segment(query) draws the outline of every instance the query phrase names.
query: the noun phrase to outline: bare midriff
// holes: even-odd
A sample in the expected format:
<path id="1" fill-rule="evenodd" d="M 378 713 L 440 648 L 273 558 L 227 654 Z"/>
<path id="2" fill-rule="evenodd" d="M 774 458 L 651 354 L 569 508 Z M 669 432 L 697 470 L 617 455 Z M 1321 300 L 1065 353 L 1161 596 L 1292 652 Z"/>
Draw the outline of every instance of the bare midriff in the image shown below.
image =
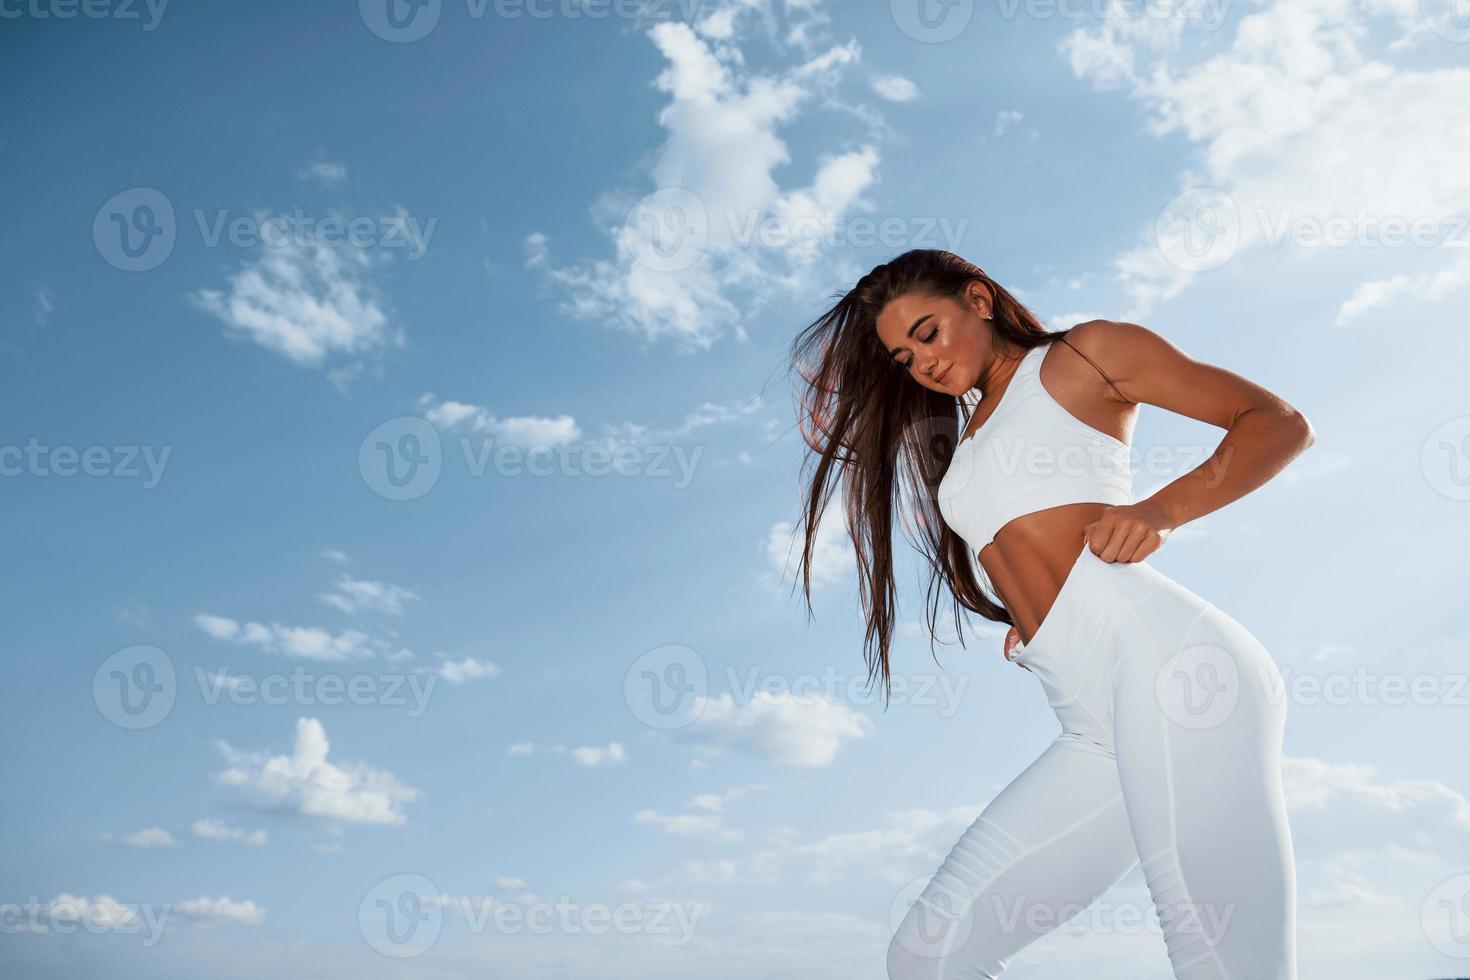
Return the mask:
<path id="1" fill-rule="evenodd" d="M 1098 518 L 1109 504 L 1088 502 L 1058 506 L 1020 516 L 1006 523 L 988 544 L 978 552 L 978 559 L 1002 603 L 1011 616 L 1023 643 L 1029 643 L 1053 606 L 1084 545 L 1083 529 Z"/>

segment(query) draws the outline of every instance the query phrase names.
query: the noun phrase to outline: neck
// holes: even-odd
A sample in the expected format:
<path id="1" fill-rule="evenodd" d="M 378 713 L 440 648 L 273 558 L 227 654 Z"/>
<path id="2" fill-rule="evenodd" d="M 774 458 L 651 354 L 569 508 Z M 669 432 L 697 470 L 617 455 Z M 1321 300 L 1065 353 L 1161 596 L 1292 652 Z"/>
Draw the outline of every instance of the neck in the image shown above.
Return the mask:
<path id="1" fill-rule="evenodd" d="M 1016 365 L 1026 349 L 1016 348 L 992 333 L 991 344 L 991 355 L 989 364 L 978 380 L 976 386 L 983 394 L 996 390 L 998 383 L 1002 383 L 1014 373 Z"/>

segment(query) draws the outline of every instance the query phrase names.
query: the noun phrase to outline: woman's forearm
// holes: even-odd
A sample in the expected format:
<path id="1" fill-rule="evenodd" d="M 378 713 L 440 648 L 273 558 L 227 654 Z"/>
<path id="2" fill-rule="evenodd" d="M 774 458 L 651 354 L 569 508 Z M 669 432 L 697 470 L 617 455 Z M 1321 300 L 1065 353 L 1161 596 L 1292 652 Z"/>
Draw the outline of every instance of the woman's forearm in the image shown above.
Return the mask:
<path id="1" fill-rule="evenodd" d="M 1306 417 L 1293 409 L 1288 414 L 1264 405 L 1249 409 L 1238 416 L 1210 457 L 1197 467 L 1168 484 L 1140 503 L 1155 509 L 1162 515 L 1164 526 L 1172 529 L 1218 509 L 1265 484 L 1315 441 L 1315 432 Z"/>

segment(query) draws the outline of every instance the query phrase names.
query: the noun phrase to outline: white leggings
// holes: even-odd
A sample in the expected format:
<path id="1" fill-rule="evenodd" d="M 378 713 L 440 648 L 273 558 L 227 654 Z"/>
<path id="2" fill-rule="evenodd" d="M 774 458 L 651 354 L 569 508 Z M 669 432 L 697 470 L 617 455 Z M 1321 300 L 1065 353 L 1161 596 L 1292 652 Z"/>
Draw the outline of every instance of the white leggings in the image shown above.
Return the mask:
<path id="1" fill-rule="evenodd" d="M 890 980 L 980 980 L 998 977 L 1018 951 L 1089 906 L 1141 862 L 1174 976 L 1180 980 L 1293 980 L 1296 976 L 1296 891 L 1293 854 L 1281 781 L 1281 748 L 1286 709 L 1281 673 L 1261 643 L 1234 619 L 1146 563 L 1106 563 L 1084 545 L 1045 621 L 1014 658 L 1037 675 L 1063 728 L 1047 749 L 989 803 L 959 840 L 902 920 L 888 950 Z"/>

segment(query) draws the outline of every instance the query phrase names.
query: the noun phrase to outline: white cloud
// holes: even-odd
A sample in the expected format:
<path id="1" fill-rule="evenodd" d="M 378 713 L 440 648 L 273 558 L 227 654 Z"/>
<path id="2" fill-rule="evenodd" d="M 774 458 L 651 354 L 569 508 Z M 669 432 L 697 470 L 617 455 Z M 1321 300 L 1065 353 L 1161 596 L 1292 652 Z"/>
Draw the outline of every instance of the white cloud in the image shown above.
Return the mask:
<path id="1" fill-rule="evenodd" d="M 573 417 L 564 414 L 556 417 L 519 416 L 500 418 L 481 406 L 453 401 L 436 401 L 431 394 L 426 393 L 419 398 L 419 408 L 425 418 L 437 427 L 446 431 L 466 431 L 491 437 L 506 444 L 533 447 L 547 447 L 575 442 L 581 434 Z"/>
<path id="2" fill-rule="evenodd" d="M 1397 898 L 1383 894 L 1360 882 L 1341 882 L 1329 889 L 1314 890 L 1304 897 L 1302 903 L 1306 908 L 1335 910 L 1353 906 L 1395 906 L 1401 904 Z"/>
<path id="3" fill-rule="evenodd" d="M 1345 453 L 1329 451 L 1315 454 L 1295 461 L 1292 466 L 1278 475 L 1284 486 L 1291 487 L 1307 481 L 1319 479 L 1350 470 L 1363 461 L 1360 457 Z"/>
<path id="4" fill-rule="evenodd" d="M 564 745 L 546 746 L 546 751 L 558 756 L 569 756 L 579 764 L 589 767 L 620 764 L 626 761 L 626 753 L 624 748 L 619 742 L 610 742 L 606 747 L 580 747 L 569 749 Z M 535 743 L 529 741 L 513 743 L 508 749 L 508 754 L 515 756 L 533 756 L 537 750 Z"/>
<path id="5" fill-rule="evenodd" d="M 625 879 L 620 881 L 614 886 L 614 890 L 623 893 L 643 893 L 653 890 L 656 886 L 646 881 L 639 879 Z"/>
<path id="6" fill-rule="evenodd" d="M 246 831 L 239 828 L 232 827 L 215 820 L 204 819 L 194 821 L 191 828 L 195 836 L 209 840 L 237 842 L 251 846 L 264 846 L 268 841 L 267 831 L 262 830 Z"/>
<path id="7" fill-rule="evenodd" d="M 34 297 L 34 318 L 38 326 L 44 326 L 50 321 L 54 308 L 54 293 L 49 286 L 43 284 L 36 289 Z"/>
<path id="8" fill-rule="evenodd" d="M 675 814 L 662 814 L 650 809 L 642 810 L 633 817 L 636 823 L 653 826 L 672 836 L 692 837 L 719 843 L 732 843 L 745 839 L 744 831 L 728 827 L 725 822 L 724 810 L 727 803 L 736 801 L 753 792 L 767 789 L 763 783 L 732 787 L 720 793 L 698 794 L 686 803 L 686 809 L 703 812 Z"/>
<path id="9" fill-rule="evenodd" d="M 763 399 L 757 394 L 725 404 L 706 402 L 687 412 L 679 424 L 671 427 L 653 427 L 631 422 L 605 425 L 603 436 L 587 441 L 611 453 L 647 447 L 657 448 L 681 445 L 691 433 L 710 426 L 732 424 L 751 417 L 763 407 Z M 700 446 L 695 446 L 695 453 L 700 452 Z"/>
<path id="10" fill-rule="evenodd" d="M 525 239 L 526 265 L 560 290 L 562 313 L 652 340 L 672 340 L 684 351 L 706 349 L 727 332 L 743 338 L 743 319 L 783 296 L 819 287 L 808 273 L 825 233 L 861 205 L 861 195 L 876 179 L 877 151 L 869 145 L 820 161 L 811 186 L 782 188 L 774 171 L 792 160 L 779 130 L 795 122 L 805 105 L 823 95 L 861 55 L 855 43 L 830 47 L 774 75 L 751 72 L 735 41 L 736 13 L 723 11 L 700 22 L 699 32 L 685 24 L 662 21 L 647 33 L 667 62 L 654 85 L 669 97 L 657 119 L 668 135 L 649 164 L 650 192 L 609 192 L 597 203 L 594 216 L 612 243 L 613 257 L 564 266 L 553 264 L 548 237 L 536 232 Z M 787 36 L 788 43 L 801 47 L 808 36 L 799 23 Z M 811 17 L 805 5 L 787 5 L 782 16 Z"/>
<path id="11" fill-rule="evenodd" d="M 790 883 L 796 873 L 813 882 L 831 881 L 845 874 L 897 884 L 911 882 L 920 872 L 930 872 L 985 806 L 979 802 L 933 811 L 919 808 L 889 812 L 881 827 L 832 833 L 806 843 L 799 832 L 789 827 L 768 828 L 755 836 L 748 853 L 737 859 L 683 862 L 666 877 L 651 883 L 628 883 L 628 891 L 635 884 L 648 888 L 668 888 L 677 883 L 694 884 L 738 878 L 743 882 L 775 887 Z M 643 822 L 658 826 L 658 821 L 647 819 Z"/>
<path id="12" fill-rule="evenodd" d="M 136 906 L 121 904 L 109 895 L 99 895 L 95 899 L 63 892 L 37 910 L 35 921 L 20 926 L 23 930 L 44 933 L 53 930 L 64 933 L 77 932 L 82 924 L 99 929 L 135 929 L 144 925 L 142 916 Z"/>
<path id="13" fill-rule="evenodd" d="M 217 925 L 243 925 L 258 926 L 264 922 L 266 911 L 251 900 L 235 901 L 226 896 L 215 898 L 203 897 L 177 902 L 174 907 L 175 911 L 185 919 L 195 924 L 208 926 Z"/>
<path id="14" fill-rule="evenodd" d="M 274 623 L 267 625 L 256 622 L 241 623 L 233 619 L 202 613 L 194 617 L 195 625 L 214 639 L 244 645 L 252 645 L 271 652 L 317 660 L 340 660 L 371 655 L 374 649 L 384 647 L 383 641 L 375 641 L 362 631 L 348 630 L 336 633 L 317 627 L 292 627 Z"/>
<path id="15" fill-rule="evenodd" d="M 849 578 L 856 566 L 856 558 L 847 529 L 845 515 L 839 506 L 832 506 L 826 510 L 818 527 L 810 563 L 811 584 L 813 589 Z M 794 581 L 799 580 L 801 551 L 804 545 L 803 536 L 794 533 L 795 525 L 787 520 L 773 525 L 766 538 L 767 557 L 774 571 L 766 583 L 773 588 L 787 578 L 788 572 Z"/>
<path id="16" fill-rule="evenodd" d="M 348 562 L 348 556 L 340 550 L 334 549 L 326 549 L 320 552 L 321 557 L 327 558 L 329 560 L 339 564 L 344 564 Z"/>
<path id="17" fill-rule="evenodd" d="M 290 755 L 270 755 L 238 752 L 222 741 L 216 742 L 231 766 L 214 777 L 220 784 L 234 788 L 249 802 L 331 822 L 397 825 L 407 821 L 401 807 L 419 796 L 418 790 L 402 785 L 392 773 L 357 762 L 339 766 L 327 761 L 329 744 L 319 719 L 302 717 L 297 721 L 294 746 Z"/>
<path id="18" fill-rule="evenodd" d="M 1319 759 L 1288 757 L 1283 762 L 1283 779 L 1297 848 L 1307 853 L 1368 852 L 1386 847 L 1399 853 L 1416 852 L 1462 864 L 1470 863 L 1470 801 L 1459 791 L 1436 779 L 1383 780 L 1372 765 L 1352 763 L 1330 763 Z"/>
<path id="19" fill-rule="evenodd" d="M 687 806 L 692 809 L 701 809 L 713 812 L 723 811 L 726 804 L 736 801 L 753 792 L 763 791 L 768 787 L 764 784 L 751 784 L 743 786 L 732 787 L 720 793 L 706 793 L 697 795 L 688 802 Z"/>
<path id="20" fill-rule="evenodd" d="M 1391 305 L 1397 309 L 1406 303 L 1419 303 L 1441 299 L 1470 286 L 1470 259 L 1461 254 L 1439 271 L 1395 275 L 1389 278 L 1361 283 L 1339 308 L 1334 325 L 1342 326 L 1376 308 Z"/>
<path id="21" fill-rule="evenodd" d="M 332 366 L 335 377 L 348 378 L 361 371 L 363 358 L 405 343 L 401 330 L 393 327 L 372 279 L 375 267 L 386 260 L 386 253 L 375 254 L 349 244 L 331 247 L 316 241 L 299 241 L 289 234 L 276 244 L 261 247 L 261 252 L 231 275 L 226 290 L 203 289 L 190 294 L 191 302 L 225 323 L 231 331 L 303 367 L 320 368 Z"/>
<path id="22" fill-rule="evenodd" d="M 117 839 L 126 844 L 140 848 L 155 848 L 176 846 L 176 842 L 170 833 L 162 828 L 150 827 L 139 831 L 125 835 Z M 103 837 L 108 840 L 115 839 L 109 834 Z"/>
<path id="23" fill-rule="evenodd" d="M 240 925 L 257 926 L 263 923 L 266 913 L 264 908 L 249 900 L 239 901 L 223 896 L 215 898 L 203 897 L 158 905 L 122 904 L 106 894 L 91 898 L 64 892 L 38 908 L 33 920 L 18 922 L 17 929 L 28 932 L 70 934 L 82 931 L 108 930 L 149 935 L 150 943 L 158 941 L 156 933 L 170 926 L 173 921 L 183 921 L 197 926 Z"/>
<path id="24" fill-rule="evenodd" d="M 917 98 L 919 94 L 916 84 L 907 78 L 896 75 L 887 75 L 873 79 L 871 84 L 874 91 L 884 98 L 899 103 L 911 101 Z"/>
<path id="25" fill-rule="evenodd" d="M 575 761 L 582 765 L 589 767 L 594 767 L 605 764 L 619 764 L 626 761 L 626 754 L 620 743 L 611 742 L 605 747 L 580 747 L 572 749 L 570 753 Z"/>
<path id="26" fill-rule="evenodd" d="M 699 698 L 694 722 L 673 733 L 675 738 L 695 744 L 703 753 L 712 754 L 731 748 L 753 753 L 775 763 L 802 766 L 825 766 L 833 763 L 844 739 L 862 737 L 872 733 L 872 722 L 865 715 L 826 697 L 797 698 L 785 692 L 757 691 L 748 703 L 738 703 L 727 693 L 715 698 Z"/>
<path id="27" fill-rule="evenodd" d="M 325 185 L 337 184 L 346 179 L 347 171 L 344 165 L 328 161 L 319 160 L 308 163 L 298 170 L 297 176 L 302 179 L 314 180 Z"/>
<path id="28" fill-rule="evenodd" d="M 368 610 L 398 616 L 403 615 L 405 602 L 419 598 L 413 591 L 399 586 L 375 581 L 359 580 L 344 575 L 334 587 L 335 591 L 321 594 L 319 598 L 324 602 L 350 614 L 358 614 Z"/>
<path id="29" fill-rule="evenodd" d="M 469 680 L 483 678 L 492 678 L 498 675 L 501 670 L 493 662 L 476 660 L 467 656 L 461 662 L 448 661 L 441 664 L 438 669 L 438 674 L 452 683 L 459 684 Z"/>
<path id="30" fill-rule="evenodd" d="M 1088 321 L 1096 319 L 1104 319 L 1103 314 L 1095 312 L 1086 312 L 1082 313 L 1071 313 L 1054 315 L 1047 318 L 1047 328 L 1053 331 L 1067 329 Z"/>
<path id="31" fill-rule="evenodd" d="M 1228 194 L 1228 206 L 1239 218 L 1239 251 L 1281 243 L 1280 230 L 1294 225 L 1331 229 L 1365 215 L 1371 237 L 1390 233 L 1390 222 L 1445 221 L 1470 209 L 1470 174 L 1462 164 L 1470 153 L 1470 130 L 1444 121 L 1459 118 L 1470 69 L 1462 66 L 1414 70 L 1393 55 L 1428 35 L 1425 18 L 1414 4 L 1358 0 L 1275 0 L 1232 22 L 1236 32 L 1222 45 L 1199 44 L 1224 34 L 1191 36 L 1193 18 L 1113 17 L 1070 34 L 1062 44 L 1074 72 L 1101 90 L 1120 89 L 1147 108 L 1149 130 L 1159 136 L 1179 133 L 1198 146 L 1198 164 L 1179 176 L 1179 189 L 1213 186 Z M 1118 278 L 1135 303 L 1129 320 L 1175 295 L 1195 278 L 1189 263 L 1168 260 L 1163 253 L 1203 227 L 1166 230 L 1163 250 L 1154 240 L 1155 216 L 1149 215 L 1139 233 L 1143 243 L 1116 259 Z M 1420 247 L 1392 248 L 1366 241 L 1353 229 L 1346 246 L 1372 249 L 1394 273 L 1359 287 L 1338 312 L 1340 324 L 1420 284 L 1447 292 L 1467 285 L 1463 269 L 1424 273 L 1423 263 L 1437 260 L 1443 249 Z M 1337 250 L 1332 242 L 1286 239 L 1303 253 L 1329 254 Z"/>
<path id="32" fill-rule="evenodd" d="M 691 837 L 718 843 L 731 843 L 744 839 L 741 831 L 727 827 L 722 815 L 700 814 L 660 814 L 651 810 L 643 810 L 635 815 L 634 821 L 639 824 L 654 826 L 671 836 Z"/>
<path id="33" fill-rule="evenodd" d="M 598 448 L 613 453 L 646 447 L 665 447 L 677 444 L 694 432 L 711 426 L 735 423 L 753 416 L 764 407 L 763 399 L 757 394 L 727 403 L 704 402 L 686 413 L 677 425 L 670 427 L 653 427 L 633 422 L 607 423 L 599 436 L 585 436 L 572 416 L 499 418 L 482 406 L 454 401 L 438 401 L 427 392 L 418 399 L 419 409 L 427 420 L 443 430 L 469 432 L 489 436 L 504 444 L 538 447 L 548 447 L 579 443 L 585 448 Z"/>
<path id="34" fill-rule="evenodd" d="M 1010 126 L 1021 121 L 1024 117 L 1024 113 L 1018 110 L 1000 110 L 997 114 L 994 132 L 994 136 L 998 137 L 1003 135 Z"/>
<path id="35" fill-rule="evenodd" d="M 885 826 L 876 829 L 833 833 L 809 844 L 791 843 L 772 850 L 768 862 L 781 865 L 799 864 L 806 867 L 811 880 L 830 880 L 841 872 L 856 869 L 875 873 L 889 881 L 911 881 L 916 868 L 929 865 L 952 846 L 959 834 L 969 827 L 984 806 L 978 804 L 956 805 L 940 812 L 919 808 L 890 812 Z"/>

